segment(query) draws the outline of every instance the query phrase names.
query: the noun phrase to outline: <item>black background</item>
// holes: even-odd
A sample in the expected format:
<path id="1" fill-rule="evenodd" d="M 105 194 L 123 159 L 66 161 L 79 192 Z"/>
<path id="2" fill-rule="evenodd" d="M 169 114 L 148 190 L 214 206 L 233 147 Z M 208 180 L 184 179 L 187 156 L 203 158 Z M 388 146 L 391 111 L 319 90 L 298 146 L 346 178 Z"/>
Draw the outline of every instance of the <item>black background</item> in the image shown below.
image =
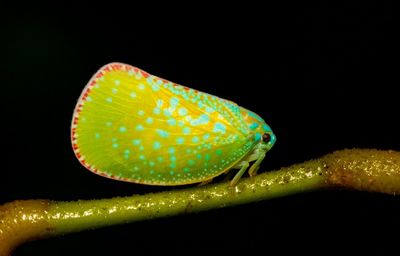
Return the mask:
<path id="1" fill-rule="evenodd" d="M 48 10 L 38 8 L 5 10 L 1 24 L 1 92 L 3 161 L 0 180 L 0 203 L 20 199 L 42 198 L 56 200 L 93 199 L 160 191 L 167 189 L 113 181 L 95 175 L 85 170 L 74 157 L 70 144 L 70 122 L 74 106 L 81 91 L 94 72 L 104 64 L 115 61 L 131 64 L 163 78 L 231 100 L 261 115 L 276 133 L 278 140 L 261 167 L 265 171 L 307 160 L 343 148 L 372 148 L 400 150 L 398 77 L 394 67 L 397 63 L 395 38 L 399 29 L 394 25 L 391 1 L 329 3 L 297 4 L 283 2 L 281 6 L 244 3 L 221 6 L 213 5 L 142 6 L 135 2 L 125 5 L 119 2 L 96 6 L 58 7 Z M 185 255 L 196 253 L 257 253 L 268 254 L 272 251 L 283 253 L 371 253 L 382 254 L 396 249 L 400 227 L 400 198 L 386 195 L 340 190 L 308 193 L 220 210 L 143 222 L 68 235 L 26 244 L 17 249 L 14 255 L 81 255 L 88 252 L 98 255 L 114 255 L 157 253 Z"/>

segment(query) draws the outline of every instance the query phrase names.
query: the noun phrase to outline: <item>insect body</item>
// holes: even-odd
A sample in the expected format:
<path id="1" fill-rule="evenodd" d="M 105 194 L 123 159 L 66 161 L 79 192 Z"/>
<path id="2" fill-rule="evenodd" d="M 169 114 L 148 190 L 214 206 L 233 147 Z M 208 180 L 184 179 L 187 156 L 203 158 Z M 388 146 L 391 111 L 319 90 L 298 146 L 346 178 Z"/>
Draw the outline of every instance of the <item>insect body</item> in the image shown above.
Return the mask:
<path id="1" fill-rule="evenodd" d="M 92 78 L 82 92 L 75 109 L 72 122 L 71 133 L 73 149 L 78 159 L 90 171 L 109 178 L 136 183 L 155 185 L 178 185 L 205 182 L 233 168 L 240 169 L 230 184 L 235 184 L 249 166 L 249 162 L 256 161 L 249 170 L 249 175 L 255 175 L 259 165 L 275 142 L 276 138 L 269 126 L 258 115 L 227 100 L 173 83 L 149 74 L 137 68 L 122 63 L 111 63 L 101 68 Z"/>

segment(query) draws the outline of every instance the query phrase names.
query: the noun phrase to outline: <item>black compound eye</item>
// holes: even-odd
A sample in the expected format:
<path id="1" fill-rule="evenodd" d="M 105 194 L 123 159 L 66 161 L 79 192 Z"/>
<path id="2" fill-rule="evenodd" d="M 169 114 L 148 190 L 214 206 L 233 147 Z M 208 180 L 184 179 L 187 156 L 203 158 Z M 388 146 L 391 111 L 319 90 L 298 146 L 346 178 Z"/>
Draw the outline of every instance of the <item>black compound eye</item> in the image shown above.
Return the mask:
<path id="1" fill-rule="evenodd" d="M 267 133 L 264 133 L 262 136 L 262 138 L 263 142 L 267 143 L 270 142 L 271 138 L 271 135 Z"/>

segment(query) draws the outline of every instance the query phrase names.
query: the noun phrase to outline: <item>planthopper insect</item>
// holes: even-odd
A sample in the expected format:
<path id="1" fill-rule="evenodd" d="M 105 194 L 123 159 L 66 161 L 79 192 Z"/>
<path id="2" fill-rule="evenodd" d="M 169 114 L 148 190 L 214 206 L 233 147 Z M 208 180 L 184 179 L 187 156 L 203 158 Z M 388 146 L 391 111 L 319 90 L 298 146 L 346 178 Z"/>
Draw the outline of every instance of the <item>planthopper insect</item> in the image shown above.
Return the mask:
<path id="1" fill-rule="evenodd" d="M 81 164 L 94 173 L 113 179 L 136 183 L 154 185 L 180 185 L 196 183 L 205 183 L 215 177 L 232 169 L 240 169 L 230 183 L 234 186 L 249 166 L 249 162 L 255 162 L 249 169 L 249 176 L 255 175 L 260 164 L 277 139 L 271 129 L 260 116 L 230 101 L 164 80 L 130 65 L 119 63 L 112 63 L 102 67 L 91 79 L 81 94 L 74 111 L 71 129 L 71 136 L 73 149 Z"/>

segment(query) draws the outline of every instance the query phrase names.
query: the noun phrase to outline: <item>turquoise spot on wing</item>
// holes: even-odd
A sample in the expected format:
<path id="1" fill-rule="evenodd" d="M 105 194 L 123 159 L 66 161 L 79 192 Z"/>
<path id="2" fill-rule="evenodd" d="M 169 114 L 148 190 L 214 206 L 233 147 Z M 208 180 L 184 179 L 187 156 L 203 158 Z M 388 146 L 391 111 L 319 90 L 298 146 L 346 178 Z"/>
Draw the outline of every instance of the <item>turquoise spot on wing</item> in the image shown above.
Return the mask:
<path id="1" fill-rule="evenodd" d="M 157 115 L 158 115 L 162 112 L 161 111 L 159 107 L 155 107 L 153 110 L 153 113 Z"/>
<path id="2" fill-rule="evenodd" d="M 142 140 L 137 139 L 133 139 L 135 140 L 132 140 L 133 145 L 138 146 L 136 145 L 140 145 L 141 141 Z"/>
<path id="3" fill-rule="evenodd" d="M 165 116 L 170 117 L 172 115 L 172 111 L 168 108 L 169 109 L 164 109 L 164 111 L 163 112 Z"/>
<path id="4" fill-rule="evenodd" d="M 178 106 L 179 100 L 179 99 L 174 97 L 170 99 L 170 104 L 172 108 L 176 108 L 177 104 Z"/>
<path id="5" fill-rule="evenodd" d="M 202 114 L 199 118 L 199 120 L 203 123 L 208 123 L 209 121 L 210 120 L 208 115 L 204 114 Z"/>
<path id="6" fill-rule="evenodd" d="M 182 109 L 181 107 L 178 111 L 178 113 L 180 116 L 184 116 L 187 115 L 188 112 L 187 109 L 182 107 Z"/>
<path id="7" fill-rule="evenodd" d="M 261 139 L 261 134 L 260 133 L 256 133 L 254 138 L 256 142 L 257 141 L 260 141 Z"/>
<path id="8" fill-rule="evenodd" d="M 171 118 L 171 119 L 168 120 L 167 123 L 172 126 L 176 125 L 176 120 Z"/>
<path id="9" fill-rule="evenodd" d="M 146 120 L 147 125 L 148 124 L 152 124 L 153 122 L 153 118 L 152 117 L 148 117 Z"/>
<path id="10" fill-rule="evenodd" d="M 184 134 L 189 134 L 190 132 L 190 128 L 188 127 L 184 127 L 183 130 L 182 130 Z"/>
<path id="11" fill-rule="evenodd" d="M 153 84 L 153 81 L 154 77 L 153 76 L 149 76 L 146 80 L 148 84 Z"/>
<path id="12" fill-rule="evenodd" d="M 268 125 L 264 124 L 263 126 L 263 130 L 268 131 L 272 131 L 270 127 Z"/>
<path id="13" fill-rule="evenodd" d="M 157 141 L 156 140 L 153 144 L 153 149 L 157 150 L 161 148 L 161 143 Z"/>
<path id="14" fill-rule="evenodd" d="M 170 147 L 168 150 L 168 151 L 170 154 L 174 154 L 175 152 L 175 148 L 174 147 Z"/>
<path id="15" fill-rule="evenodd" d="M 124 151 L 124 157 L 125 159 L 129 159 L 130 151 L 131 150 L 127 149 Z"/>
<path id="16" fill-rule="evenodd" d="M 194 126 L 199 125 L 203 125 L 208 123 L 209 121 L 209 117 L 207 115 L 203 114 L 197 119 L 195 119 L 190 122 L 192 126 L 193 125 Z"/>
<path id="17" fill-rule="evenodd" d="M 207 106 L 206 108 L 206 112 L 209 113 L 213 113 L 214 111 L 215 110 Z"/>
<path id="18" fill-rule="evenodd" d="M 218 149 L 214 152 L 218 155 L 222 155 L 222 150 L 220 149 Z"/>
<path id="19" fill-rule="evenodd" d="M 191 167 L 192 166 L 195 164 L 195 161 L 191 159 L 189 161 L 188 159 L 188 163 Z"/>
<path id="20" fill-rule="evenodd" d="M 167 138 L 169 135 L 170 134 L 166 131 L 161 129 L 157 129 L 156 132 L 159 136 L 163 138 Z"/>
<path id="21" fill-rule="evenodd" d="M 253 122 L 250 126 L 249 125 L 250 129 L 254 130 L 255 129 L 259 126 L 259 124 L 255 122 Z"/>
<path id="22" fill-rule="evenodd" d="M 192 139 L 193 144 L 194 143 L 198 143 L 199 142 L 199 138 L 196 136 L 195 135 Z"/>
<path id="23" fill-rule="evenodd" d="M 144 126 L 140 124 L 139 123 L 136 127 L 136 130 L 141 131 L 145 130 L 144 129 Z"/>
<path id="24" fill-rule="evenodd" d="M 98 139 L 99 139 L 101 135 L 99 134 L 101 133 L 95 133 L 95 138 Z"/>
<path id="25" fill-rule="evenodd" d="M 226 128 L 224 124 L 218 122 L 216 123 L 215 123 L 213 131 L 219 133 L 224 133 L 226 132 Z"/>
<path id="26" fill-rule="evenodd" d="M 170 159 L 172 161 L 176 161 L 176 157 L 175 156 L 171 156 Z"/>
<path id="27" fill-rule="evenodd" d="M 159 84 L 153 84 L 152 86 L 152 90 L 155 91 L 159 91 L 160 89 L 160 88 Z"/>
<path id="28" fill-rule="evenodd" d="M 176 167 L 176 163 L 171 163 L 170 166 L 171 168 L 175 168 Z"/>
<path id="29" fill-rule="evenodd" d="M 123 133 L 127 131 L 127 128 L 125 126 L 121 126 L 119 129 L 120 132 Z"/>
<path id="30" fill-rule="evenodd" d="M 184 138 L 182 137 L 178 137 L 176 141 L 178 145 L 179 144 L 183 144 L 184 142 Z"/>
<path id="31" fill-rule="evenodd" d="M 137 112 L 139 116 L 142 116 L 146 113 L 142 110 L 140 110 Z"/>

